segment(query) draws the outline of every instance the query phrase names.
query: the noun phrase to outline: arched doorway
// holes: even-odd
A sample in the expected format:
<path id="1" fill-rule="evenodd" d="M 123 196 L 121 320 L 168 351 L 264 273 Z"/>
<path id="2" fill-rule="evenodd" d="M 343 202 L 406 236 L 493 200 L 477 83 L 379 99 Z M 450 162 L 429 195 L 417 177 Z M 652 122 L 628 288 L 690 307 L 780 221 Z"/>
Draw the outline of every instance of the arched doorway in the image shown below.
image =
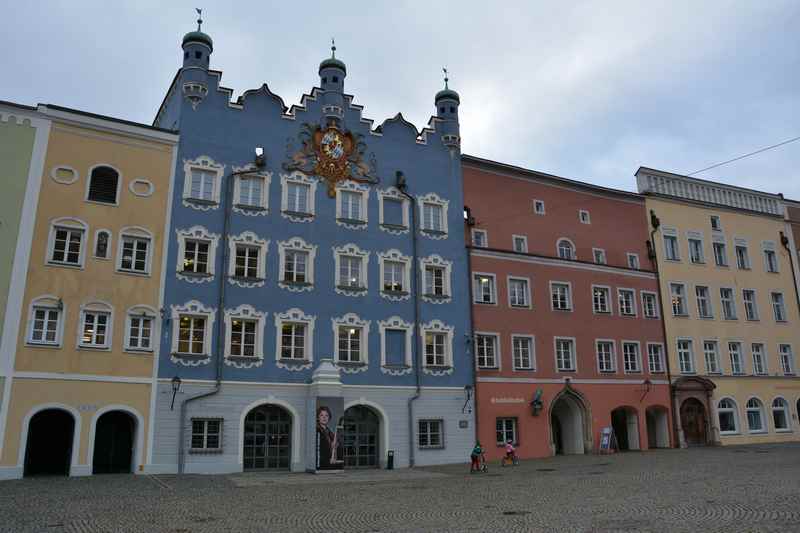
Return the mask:
<path id="1" fill-rule="evenodd" d="M 707 436 L 706 421 L 707 419 L 706 410 L 702 403 L 696 398 L 687 398 L 680 407 L 680 419 L 685 441 L 688 446 L 701 446 L 707 444 Z"/>
<path id="2" fill-rule="evenodd" d="M 75 425 L 75 421 L 71 413 L 61 409 L 54 408 L 44 410 L 37 413 L 29 421 L 24 468 L 24 476 L 47 475 L 57 475 L 64 476 L 69 475 L 70 469 Z"/>
<path id="3" fill-rule="evenodd" d="M 380 417 L 371 409 L 363 404 L 350 407 L 346 410 L 342 419 L 343 443 L 345 468 L 379 468 L 379 445 Z"/>
<path id="4" fill-rule="evenodd" d="M 290 468 L 291 458 L 291 448 L 292 418 L 289 412 L 281 407 L 270 404 L 266 404 L 253 408 L 246 416 L 244 422 L 243 457 L 243 464 L 244 470 L 285 470 Z"/>
<path id="5" fill-rule="evenodd" d="M 555 454 L 583 454 L 585 450 L 585 444 L 587 432 L 585 425 L 588 419 L 584 405 L 580 397 L 569 391 L 561 394 L 550 407 L 550 419 L 552 442 L 552 446 Z"/>
<path id="6" fill-rule="evenodd" d="M 123 411 L 115 410 L 103 414 L 96 422 L 93 457 L 93 474 L 114 473 L 131 473 L 136 429 L 136 422 L 130 414 Z"/>
<path id="7" fill-rule="evenodd" d="M 668 414 L 667 409 L 661 406 L 651 406 L 646 409 L 646 419 L 648 439 L 648 448 L 652 449 L 657 448 L 669 448 L 669 431 Z"/>
<path id="8" fill-rule="evenodd" d="M 611 419 L 618 451 L 640 450 L 638 413 L 633 407 L 620 407 L 611 411 Z"/>

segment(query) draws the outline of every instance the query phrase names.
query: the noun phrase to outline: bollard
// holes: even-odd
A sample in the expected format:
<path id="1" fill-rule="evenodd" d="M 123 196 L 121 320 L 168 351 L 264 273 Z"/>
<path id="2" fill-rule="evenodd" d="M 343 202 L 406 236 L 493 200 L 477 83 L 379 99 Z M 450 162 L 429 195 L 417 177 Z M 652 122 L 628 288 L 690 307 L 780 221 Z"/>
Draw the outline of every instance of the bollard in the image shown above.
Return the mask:
<path id="1" fill-rule="evenodd" d="M 387 453 L 387 464 L 386 469 L 391 471 L 394 467 L 394 450 L 388 450 Z"/>

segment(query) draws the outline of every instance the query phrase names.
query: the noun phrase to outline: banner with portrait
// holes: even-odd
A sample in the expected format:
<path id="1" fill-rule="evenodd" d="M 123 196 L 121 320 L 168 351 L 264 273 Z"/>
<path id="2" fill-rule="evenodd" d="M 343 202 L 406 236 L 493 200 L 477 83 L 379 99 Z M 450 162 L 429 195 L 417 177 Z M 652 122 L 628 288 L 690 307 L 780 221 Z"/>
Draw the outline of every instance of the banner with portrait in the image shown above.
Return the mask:
<path id="1" fill-rule="evenodd" d="M 342 423 L 344 412 L 344 403 L 342 397 L 317 397 L 315 417 L 316 423 L 316 471 L 332 471 L 343 470 L 344 466 L 343 430 Z"/>

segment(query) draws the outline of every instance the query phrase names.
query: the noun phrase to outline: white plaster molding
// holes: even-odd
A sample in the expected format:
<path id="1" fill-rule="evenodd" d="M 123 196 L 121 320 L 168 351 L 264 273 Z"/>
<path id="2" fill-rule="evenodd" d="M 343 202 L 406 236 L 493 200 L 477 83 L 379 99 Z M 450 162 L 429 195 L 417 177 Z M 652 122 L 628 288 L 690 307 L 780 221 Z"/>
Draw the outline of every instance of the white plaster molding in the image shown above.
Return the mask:
<path id="1" fill-rule="evenodd" d="M 151 181 L 144 178 L 136 178 L 129 183 L 129 189 L 131 193 L 137 196 L 142 197 L 148 197 L 152 196 L 155 190 L 155 186 Z M 143 192 L 137 191 L 137 185 L 143 185 L 146 187 L 146 191 Z"/>
<path id="2" fill-rule="evenodd" d="M 453 341 L 454 327 L 446 325 L 442 320 L 435 319 L 427 323 L 421 325 L 421 341 L 423 345 L 421 350 L 422 364 L 422 369 L 425 374 L 429 374 L 433 376 L 441 376 L 453 374 Z M 445 362 L 443 366 L 427 364 L 425 353 L 425 333 L 441 333 L 445 335 Z"/>
<path id="3" fill-rule="evenodd" d="M 178 248 L 176 272 L 178 279 L 192 283 L 198 283 L 211 282 L 214 276 L 216 259 L 216 251 L 219 239 L 219 234 L 212 233 L 202 226 L 196 225 L 186 230 L 178 229 L 175 230 L 178 238 Z M 185 249 L 186 239 L 193 239 L 209 242 L 208 252 L 207 275 L 193 275 L 183 273 L 183 264 L 185 256 Z"/>
<path id="4" fill-rule="evenodd" d="M 291 371 L 297 371 L 310 369 L 313 363 L 314 349 L 313 350 L 314 330 L 316 317 L 313 315 L 306 315 L 300 308 L 292 308 L 283 313 L 275 313 L 276 339 L 276 349 L 275 354 L 277 367 Z M 305 324 L 304 357 L 302 360 L 285 359 L 281 357 L 281 348 L 282 326 L 284 322 L 297 323 Z"/>
<path id="5" fill-rule="evenodd" d="M 380 280 L 379 281 L 379 290 L 381 297 L 393 301 L 401 301 L 408 300 L 411 295 L 411 281 L 410 277 L 411 265 L 411 259 L 407 256 L 403 255 L 398 249 L 391 249 L 385 252 L 378 252 Z M 399 262 L 404 264 L 403 273 L 403 291 L 396 293 L 388 292 L 384 291 L 384 273 L 386 261 L 390 261 Z"/>
<path id="6" fill-rule="evenodd" d="M 335 188 L 336 194 L 336 225 L 355 230 L 365 230 L 368 226 L 369 187 L 358 183 L 352 180 L 345 180 L 338 183 Z M 361 218 L 357 221 L 344 218 L 342 211 L 342 197 L 341 192 L 355 192 L 360 195 L 360 206 Z"/>
<path id="7" fill-rule="evenodd" d="M 314 287 L 314 269 L 317 246 L 306 243 L 301 237 L 294 237 L 286 241 L 278 241 L 279 263 L 279 272 L 278 285 L 283 288 L 293 292 L 311 291 Z M 306 266 L 306 281 L 301 284 L 285 281 L 285 260 L 287 251 L 297 251 L 306 252 L 308 256 Z"/>
<path id="8" fill-rule="evenodd" d="M 452 261 L 446 260 L 437 254 L 433 254 L 419 259 L 419 265 L 423 287 L 422 291 L 422 297 L 423 301 L 434 304 L 439 304 L 450 303 L 452 300 L 452 288 L 451 284 L 452 270 Z M 428 266 L 441 267 L 444 271 L 443 289 L 444 291 L 444 296 L 435 296 L 426 285 L 426 277 L 425 268 Z"/>
<path id="9" fill-rule="evenodd" d="M 360 319 L 356 313 L 348 313 L 342 316 L 331 318 L 333 332 L 334 346 L 334 361 L 336 365 L 342 372 L 350 374 L 367 371 L 369 360 L 368 348 L 369 342 L 369 333 L 370 321 Z M 339 348 L 339 328 L 348 326 L 361 330 L 361 334 L 359 340 L 359 358 L 358 365 L 346 362 L 340 361 Z"/>
<path id="10" fill-rule="evenodd" d="M 409 213 L 409 200 L 395 187 L 389 187 L 385 189 L 378 189 L 377 191 L 379 210 L 379 229 L 393 235 L 400 235 L 410 232 Z M 391 199 L 401 202 L 402 216 L 402 226 L 386 225 L 384 217 L 384 199 Z"/>
<path id="11" fill-rule="evenodd" d="M 308 176 L 298 172 L 294 172 L 290 174 L 281 174 L 281 216 L 292 221 L 301 223 L 310 222 L 314 219 L 316 202 L 315 199 L 318 180 L 312 176 Z M 295 183 L 308 185 L 307 212 L 305 216 L 299 213 L 288 210 L 288 184 Z"/>
<path id="12" fill-rule="evenodd" d="M 265 216 L 269 213 L 269 191 L 273 173 L 268 171 L 263 171 L 253 170 L 253 172 L 237 175 L 234 184 L 234 197 L 233 211 L 241 215 L 254 217 Z M 256 178 L 262 180 L 262 194 L 258 205 L 243 204 L 241 200 L 241 180 L 244 178 Z M 246 171 L 252 167 L 250 166 L 239 167 L 233 165 L 232 170 L 234 173 Z"/>
<path id="13" fill-rule="evenodd" d="M 421 234 L 429 238 L 436 240 L 446 239 L 448 236 L 448 212 L 449 200 L 443 198 L 432 192 L 418 198 L 417 201 L 419 208 L 419 225 Z M 439 205 L 442 209 L 442 229 L 438 231 L 424 228 L 424 208 L 425 204 L 432 204 Z"/>
<path id="14" fill-rule="evenodd" d="M 211 349 L 213 338 L 213 326 L 216 316 L 216 309 L 211 307 L 207 307 L 197 300 L 192 300 L 182 305 L 171 305 L 171 311 L 172 333 L 172 341 L 170 358 L 172 362 L 186 366 L 196 366 L 208 364 L 211 359 Z M 205 318 L 203 350 L 203 354 L 181 354 L 178 352 L 179 340 L 180 318 L 181 314 Z"/>
<path id="15" fill-rule="evenodd" d="M 52 180 L 60 184 L 70 185 L 76 182 L 81 178 L 77 170 L 70 166 L 66 165 L 56 165 L 51 169 L 50 176 Z M 62 178 L 58 176 L 58 171 L 63 170 L 68 171 L 72 173 L 72 178 Z"/>
<path id="16" fill-rule="evenodd" d="M 229 254 L 228 277 L 228 283 L 244 288 L 264 287 L 266 276 L 266 260 L 270 241 L 266 239 L 261 239 L 253 231 L 245 231 L 237 235 L 232 235 L 228 237 Z M 236 267 L 236 244 L 240 244 L 258 248 L 257 265 L 257 278 L 235 277 Z"/>
<path id="17" fill-rule="evenodd" d="M 224 361 L 226 365 L 241 369 L 247 369 L 262 366 L 264 357 L 263 349 L 264 341 L 264 330 L 267 313 L 256 310 L 253 306 L 247 304 L 243 304 L 235 308 L 224 310 L 225 330 Z M 256 322 L 254 356 L 234 356 L 231 352 L 232 330 L 232 320 L 239 319 L 252 320 Z"/>
<path id="18" fill-rule="evenodd" d="M 215 162 L 210 156 L 202 155 L 192 160 L 188 159 L 184 159 L 184 183 L 182 201 L 183 206 L 198 210 L 205 211 L 217 209 L 220 203 L 220 198 L 225 165 Z M 215 177 L 210 201 L 205 201 L 191 198 L 191 184 L 192 170 L 196 169 L 214 173 Z"/>
<path id="19" fill-rule="evenodd" d="M 414 328 L 413 324 L 409 322 L 405 322 L 401 317 L 395 315 L 384 320 L 378 322 L 380 335 L 381 357 L 381 372 L 389 375 L 398 376 L 412 373 L 412 340 Z M 399 367 L 387 366 L 386 355 L 386 329 L 404 330 L 405 340 L 405 356 L 404 367 Z"/>
<path id="20" fill-rule="evenodd" d="M 334 274 L 334 291 L 339 294 L 356 297 L 365 296 L 368 294 L 368 266 L 370 253 L 363 250 L 353 243 L 333 248 L 334 262 L 335 267 Z M 360 258 L 361 262 L 359 275 L 361 283 L 359 287 L 352 287 L 340 284 L 340 265 L 342 256 L 350 256 Z"/>

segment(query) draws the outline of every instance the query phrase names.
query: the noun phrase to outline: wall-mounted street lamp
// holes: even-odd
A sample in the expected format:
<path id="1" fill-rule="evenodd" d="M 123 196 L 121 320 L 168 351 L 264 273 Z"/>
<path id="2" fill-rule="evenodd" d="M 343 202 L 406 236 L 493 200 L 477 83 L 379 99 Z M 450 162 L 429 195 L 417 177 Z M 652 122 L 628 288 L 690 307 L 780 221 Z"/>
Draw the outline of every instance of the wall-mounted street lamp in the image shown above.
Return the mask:
<path id="1" fill-rule="evenodd" d="M 180 377 L 176 375 L 176 376 L 172 378 L 171 382 L 173 395 L 170 410 L 173 410 L 174 406 L 174 403 L 176 395 L 180 389 L 182 381 Z"/>
<path id="2" fill-rule="evenodd" d="M 643 391 L 644 391 L 642 396 L 640 399 L 640 404 L 644 397 L 650 392 L 652 385 L 652 381 L 648 378 L 643 381 L 642 386 Z"/>
<path id="3" fill-rule="evenodd" d="M 464 387 L 465 398 L 465 402 L 462 408 L 462 413 L 468 414 L 472 412 L 470 405 L 470 401 L 472 400 L 473 386 L 470 384 L 466 384 Z"/>
<path id="4" fill-rule="evenodd" d="M 530 403 L 531 410 L 533 416 L 538 416 L 543 408 L 543 400 L 542 402 L 543 391 L 541 388 L 537 388 L 533 398 Z"/>

